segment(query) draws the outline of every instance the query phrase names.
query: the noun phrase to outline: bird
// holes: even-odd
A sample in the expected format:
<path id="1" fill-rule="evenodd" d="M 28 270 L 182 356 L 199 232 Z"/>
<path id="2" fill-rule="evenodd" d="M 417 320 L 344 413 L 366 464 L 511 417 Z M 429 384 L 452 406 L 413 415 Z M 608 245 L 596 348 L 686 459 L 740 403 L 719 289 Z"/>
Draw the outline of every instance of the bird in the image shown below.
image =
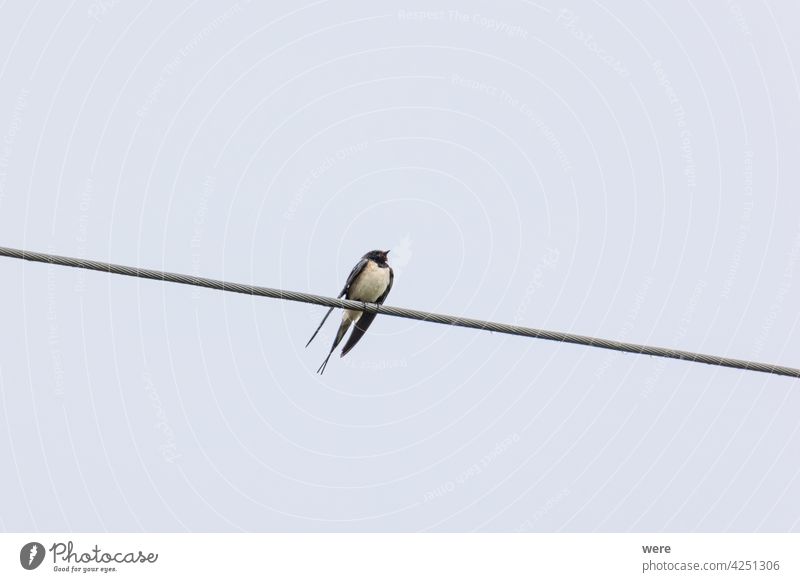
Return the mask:
<path id="1" fill-rule="evenodd" d="M 367 303 L 383 304 L 393 285 L 394 273 L 387 260 L 390 251 L 374 250 L 366 253 L 352 269 L 342 290 L 337 297 Z M 342 349 L 341 357 L 345 356 L 358 342 L 370 326 L 377 314 L 353 310 L 345 308 L 340 325 L 328 355 L 317 370 L 318 375 L 323 373 L 333 352 L 342 340 L 351 324 L 355 324 L 353 331 Z M 312 342 L 335 307 L 331 307 L 307 343 L 306 348 Z"/>

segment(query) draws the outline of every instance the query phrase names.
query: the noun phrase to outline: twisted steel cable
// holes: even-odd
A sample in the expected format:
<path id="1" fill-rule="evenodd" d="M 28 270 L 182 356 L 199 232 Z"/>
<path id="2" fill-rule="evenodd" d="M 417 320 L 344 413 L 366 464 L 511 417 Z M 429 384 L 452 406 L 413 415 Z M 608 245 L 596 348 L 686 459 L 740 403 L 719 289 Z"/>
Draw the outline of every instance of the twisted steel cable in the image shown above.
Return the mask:
<path id="1" fill-rule="evenodd" d="M 141 278 L 171 282 L 242 294 L 355 310 L 442 324 L 489 331 L 506 334 L 575 344 L 637 354 L 668 358 L 791 377 L 800 378 L 800 369 L 777 365 L 631 343 L 481 320 L 434 313 L 411 309 L 366 303 L 311 294 L 229 282 L 202 277 L 134 267 L 10 248 L 0 247 L 0 256 Z"/>

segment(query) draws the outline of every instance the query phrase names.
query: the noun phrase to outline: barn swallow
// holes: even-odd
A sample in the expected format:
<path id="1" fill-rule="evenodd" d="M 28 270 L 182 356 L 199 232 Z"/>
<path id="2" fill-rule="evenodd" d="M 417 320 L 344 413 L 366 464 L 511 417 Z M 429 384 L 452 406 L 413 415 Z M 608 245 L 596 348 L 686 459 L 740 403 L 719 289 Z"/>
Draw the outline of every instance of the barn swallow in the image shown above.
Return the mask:
<path id="1" fill-rule="evenodd" d="M 365 254 L 352 270 L 342 290 L 337 298 L 344 297 L 349 300 L 380 304 L 383 303 L 392 287 L 394 274 L 387 262 L 387 256 L 390 251 L 373 250 Z M 329 353 L 317 371 L 319 375 L 323 373 L 331 355 L 341 341 L 351 324 L 355 324 L 354 329 L 344 346 L 341 353 L 341 357 L 345 356 L 358 342 L 371 324 L 377 314 L 345 309 L 343 314 L 341 323 Z M 335 307 L 331 307 L 306 345 L 306 348 L 315 337 Z"/>

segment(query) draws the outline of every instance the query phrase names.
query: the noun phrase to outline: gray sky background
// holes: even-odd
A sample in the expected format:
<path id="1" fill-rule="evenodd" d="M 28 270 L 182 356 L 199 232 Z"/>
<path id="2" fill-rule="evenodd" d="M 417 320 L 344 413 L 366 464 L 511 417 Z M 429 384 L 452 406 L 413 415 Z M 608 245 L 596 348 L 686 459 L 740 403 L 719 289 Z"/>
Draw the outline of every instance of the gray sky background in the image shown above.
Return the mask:
<path id="1" fill-rule="evenodd" d="M 367 2 L 255 3 L 88 1 L 35 3 L 11 0 L 0 9 L 0 244 L 335 296 L 356 259 L 372 248 L 390 248 L 396 276 L 389 304 L 788 365 L 799 366 L 800 188 L 799 10 L 792 2 L 600 3 Z M 2 259 L 0 315 L 0 531 L 800 531 L 800 385 L 797 380 L 380 317 L 348 358 L 333 358 L 324 377 L 314 375 L 335 333 L 332 319 L 309 349 L 303 347 L 324 309 Z"/>

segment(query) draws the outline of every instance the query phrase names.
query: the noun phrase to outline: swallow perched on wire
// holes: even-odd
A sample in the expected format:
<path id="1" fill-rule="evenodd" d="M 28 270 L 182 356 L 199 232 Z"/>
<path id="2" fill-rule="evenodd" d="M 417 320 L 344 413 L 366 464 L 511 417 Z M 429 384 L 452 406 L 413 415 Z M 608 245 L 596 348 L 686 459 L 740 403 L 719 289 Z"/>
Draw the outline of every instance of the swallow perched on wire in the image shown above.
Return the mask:
<path id="1" fill-rule="evenodd" d="M 365 254 L 352 270 L 342 290 L 337 298 L 345 297 L 346 299 L 368 303 L 382 304 L 388 295 L 393 283 L 394 274 L 387 262 L 387 256 L 390 251 L 373 250 Z M 329 353 L 317 371 L 319 375 L 323 373 L 330 357 L 343 338 L 351 324 L 355 324 L 353 331 L 342 349 L 341 356 L 345 356 L 358 342 L 370 326 L 377 313 L 371 313 L 345 309 L 343 314 L 341 323 Z M 315 337 L 334 308 L 331 307 L 306 345 L 307 347 Z"/>

